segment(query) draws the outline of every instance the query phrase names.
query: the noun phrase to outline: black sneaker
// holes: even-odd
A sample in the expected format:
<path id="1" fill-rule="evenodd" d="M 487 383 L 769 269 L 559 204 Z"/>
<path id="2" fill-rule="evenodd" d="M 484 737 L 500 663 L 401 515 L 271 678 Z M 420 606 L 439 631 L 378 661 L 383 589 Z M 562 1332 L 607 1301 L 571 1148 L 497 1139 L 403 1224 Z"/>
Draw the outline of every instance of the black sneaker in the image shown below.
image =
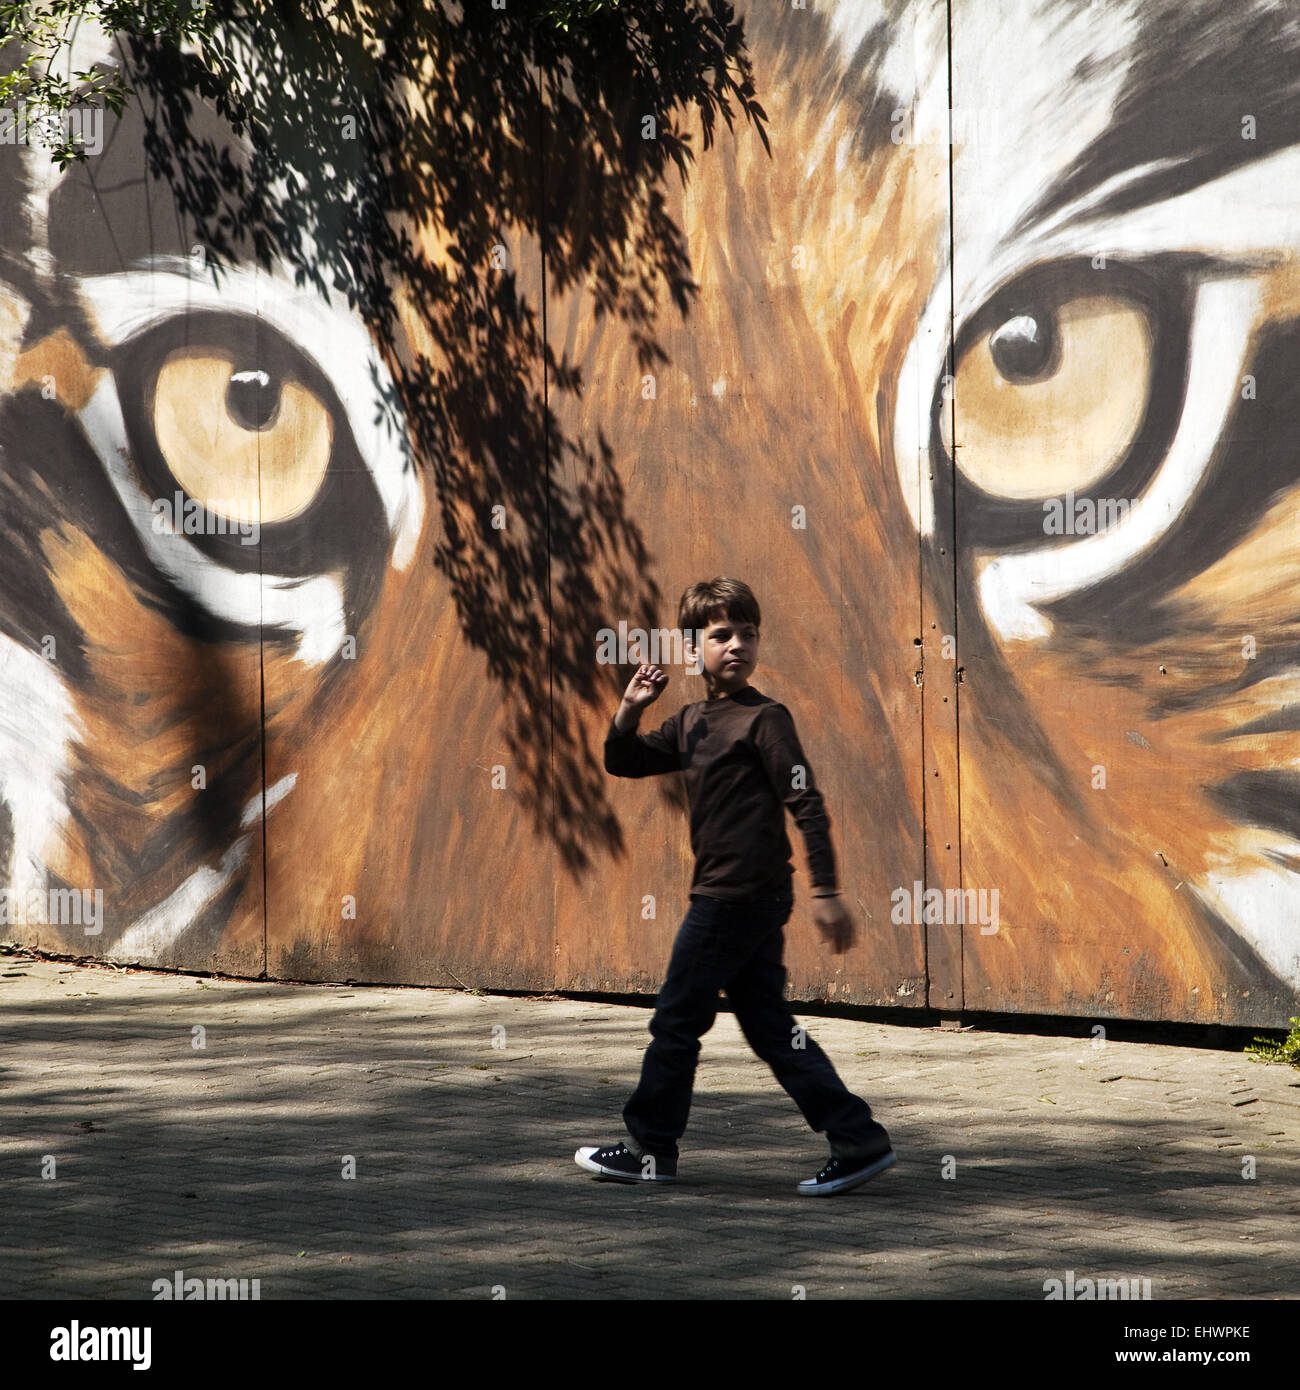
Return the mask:
<path id="1" fill-rule="evenodd" d="M 676 1160 L 658 1159 L 648 1153 L 639 1158 L 632 1154 L 625 1144 L 621 1143 L 608 1147 L 588 1146 L 580 1147 L 575 1154 L 575 1161 L 579 1166 L 604 1178 L 633 1183 L 648 1181 L 669 1182 L 676 1181 Z"/>
<path id="2" fill-rule="evenodd" d="M 875 1176 L 896 1162 L 896 1155 L 891 1147 L 881 1155 L 848 1159 L 832 1157 L 815 1177 L 804 1180 L 797 1185 L 797 1193 L 810 1196 L 826 1196 L 847 1190 Z"/>

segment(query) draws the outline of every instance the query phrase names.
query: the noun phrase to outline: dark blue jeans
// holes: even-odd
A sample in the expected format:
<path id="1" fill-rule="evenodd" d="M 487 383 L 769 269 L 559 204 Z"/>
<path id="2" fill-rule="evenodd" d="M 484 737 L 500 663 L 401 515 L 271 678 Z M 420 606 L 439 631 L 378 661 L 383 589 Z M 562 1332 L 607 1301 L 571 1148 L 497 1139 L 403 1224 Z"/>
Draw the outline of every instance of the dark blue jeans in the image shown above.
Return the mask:
<path id="1" fill-rule="evenodd" d="M 633 1151 L 676 1160 L 677 1141 L 686 1129 L 701 1038 L 715 1023 L 720 989 L 725 991 L 746 1040 L 798 1106 L 813 1131 L 826 1133 L 834 1155 L 848 1157 L 879 1151 L 889 1144 L 885 1129 L 873 1119 L 869 1105 L 846 1089 L 822 1049 L 795 1021 L 784 998 L 783 929 L 794 907 L 789 892 L 734 901 L 691 894 L 691 904 L 675 940 L 668 969 L 649 1027 L 653 1039 L 644 1054 L 640 1083 L 622 1111 Z"/>

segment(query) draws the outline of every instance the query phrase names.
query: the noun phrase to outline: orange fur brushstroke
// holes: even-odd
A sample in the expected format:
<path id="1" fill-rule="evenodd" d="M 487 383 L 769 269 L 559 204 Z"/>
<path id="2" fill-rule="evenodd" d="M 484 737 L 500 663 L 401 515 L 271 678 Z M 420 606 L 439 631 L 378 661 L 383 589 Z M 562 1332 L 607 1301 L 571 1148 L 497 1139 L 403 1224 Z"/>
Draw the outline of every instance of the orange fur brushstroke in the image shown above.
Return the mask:
<path id="1" fill-rule="evenodd" d="M 88 403 L 104 374 L 104 369 L 91 367 L 81 346 L 66 329 L 61 328 L 17 356 L 13 366 L 12 389 L 17 390 L 28 384 L 43 387 L 47 382 L 52 383 L 56 398 L 70 411 L 80 410 Z"/>
<path id="2" fill-rule="evenodd" d="M 129 864 L 151 835 L 189 800 L 203 795 L 191 786 L 192 765 L 205 763 L 209 787 L 220 778 L 226 759 L 221 750 L 256 731 L 259 716 L 257 647 L 208 645 L 179 635 L 166 617 L 142 603 L 122 574 L 84 532 L 50 530 L 42 536 L 42 546 L 56 592 L 80 630 L 95 635 L 85 646 L 91 680 L 75 694 L 76 717 L 84 734 L 75 751 L 83 772 L 74 776 L 73 794 L 78 810 Z M 113 888 L 123 903 L 151 907 L 197 865 L 188 856 L 178 855 L 161 870 L 141 877 L 131 873 Z M 76 835 L 53 852 L 49 865 L 72 883 L 96 882 L 87 848 Z M 201 862 L 218 858 L 225 847 L 189 846 Z"/>

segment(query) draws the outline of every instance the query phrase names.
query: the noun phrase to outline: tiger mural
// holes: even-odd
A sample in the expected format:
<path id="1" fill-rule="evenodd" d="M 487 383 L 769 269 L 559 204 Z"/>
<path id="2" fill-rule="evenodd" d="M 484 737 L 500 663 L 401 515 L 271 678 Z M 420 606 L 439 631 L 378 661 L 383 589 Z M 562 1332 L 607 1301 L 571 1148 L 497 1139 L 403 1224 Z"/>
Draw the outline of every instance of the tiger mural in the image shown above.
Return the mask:
<path id="1" fill-rule="evenodd" d="M 844 893 L 868 946 L 832 961 L 795 929 L 787 956 L 795 996 L 858 1004 L 1279 1025 L 1295 1010 L 1300 981 L 1300 831 L 1295 814 L 1297 473 L 1291 441 L 1296 228 L 1290 172 L 1300 148 L 1292 86 L 1300 33 L 1284 4 L 1154 0 L 1000 0 L 999 5 L 756 0 L 738 9 L 765 119 L 710 138 L 695 122 L 696 163 L 665 195 L 697 293 L 657 292 L 652 338 L 608 312 L 606 287 L 566 273 L 559 244 L 510 226 L 473 254 L 501 257 L 543 325 L 545 350 L 511 368 L 546 399 L 546 416 L 433 461 L 409 393 L 393 389 L 403 361 L 456 362 L 439 381 L 468 421 L 501 399 L 399 296 L 399 360 L 380 350 L 352 305 L 284 265 L 233 266 L 214 282 L 196 237 L 142 157 L 141 115 L 128 113 L 87 168 L 58 175 L 37 150 L 1 149 L 0 456 L 8 553 L 0 634 L 8 691 L 0 752 L 0 851 L 13 904 L 102 887 L 96 924 L 12 920 L 3 934 L 50 949 L 273 976 L 605 990 L 654 989 L 690 874 L 677 787 L 656 808 L 599 775 L 599 743 L 627 671 L 597 666 L 598 631 L 625 619 L 659 627 L 687 582 L 719 572 L 744 577 L 764 605 L 764 659 L 753 684 L 794 708 L 831 815 Z M 545 221 L 567 208 L 593 238 L 613 213 L 553 130 L 535 149 Z M 418 228 L 426 261 L 450 274 L 459 263 L 431 217 Z M 700 692 L 672 671 L 664 715 Z M 484 487 L 493 458 L 513 453 L 526 464 Z"/>

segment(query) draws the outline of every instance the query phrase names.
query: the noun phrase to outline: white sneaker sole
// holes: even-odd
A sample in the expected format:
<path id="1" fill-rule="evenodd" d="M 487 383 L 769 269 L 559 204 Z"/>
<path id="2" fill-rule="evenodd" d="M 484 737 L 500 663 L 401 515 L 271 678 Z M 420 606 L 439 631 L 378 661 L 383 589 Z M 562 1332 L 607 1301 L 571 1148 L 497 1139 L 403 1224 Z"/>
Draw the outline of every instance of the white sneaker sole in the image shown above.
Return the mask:
<path id="1" fill-rule="evenodd" d="M 896 1154 L 892 1150 L 863 1170 L 852 1175 L 832 1182 L 819 1185 L 813 1180 L 806 1180 L 797 1185 L 796 1192 L 807 1196 L 827 1196 L 850 1189 L 870 1179 L 894 1164 L 896 1160 Z"/>
<path id="2" fill-rule="evenodd" d="M 635 1175 L 605 1167 L 593 1161 L 592 1156 L 599 1151 L 599 1146 L 582 1146 L 575 1153 L 575 1163 L 590 1172 L 630 1184 L 657 1182 L 676 1182 L 676 1176 L 657 1175 L 653 1178 Z"/>

